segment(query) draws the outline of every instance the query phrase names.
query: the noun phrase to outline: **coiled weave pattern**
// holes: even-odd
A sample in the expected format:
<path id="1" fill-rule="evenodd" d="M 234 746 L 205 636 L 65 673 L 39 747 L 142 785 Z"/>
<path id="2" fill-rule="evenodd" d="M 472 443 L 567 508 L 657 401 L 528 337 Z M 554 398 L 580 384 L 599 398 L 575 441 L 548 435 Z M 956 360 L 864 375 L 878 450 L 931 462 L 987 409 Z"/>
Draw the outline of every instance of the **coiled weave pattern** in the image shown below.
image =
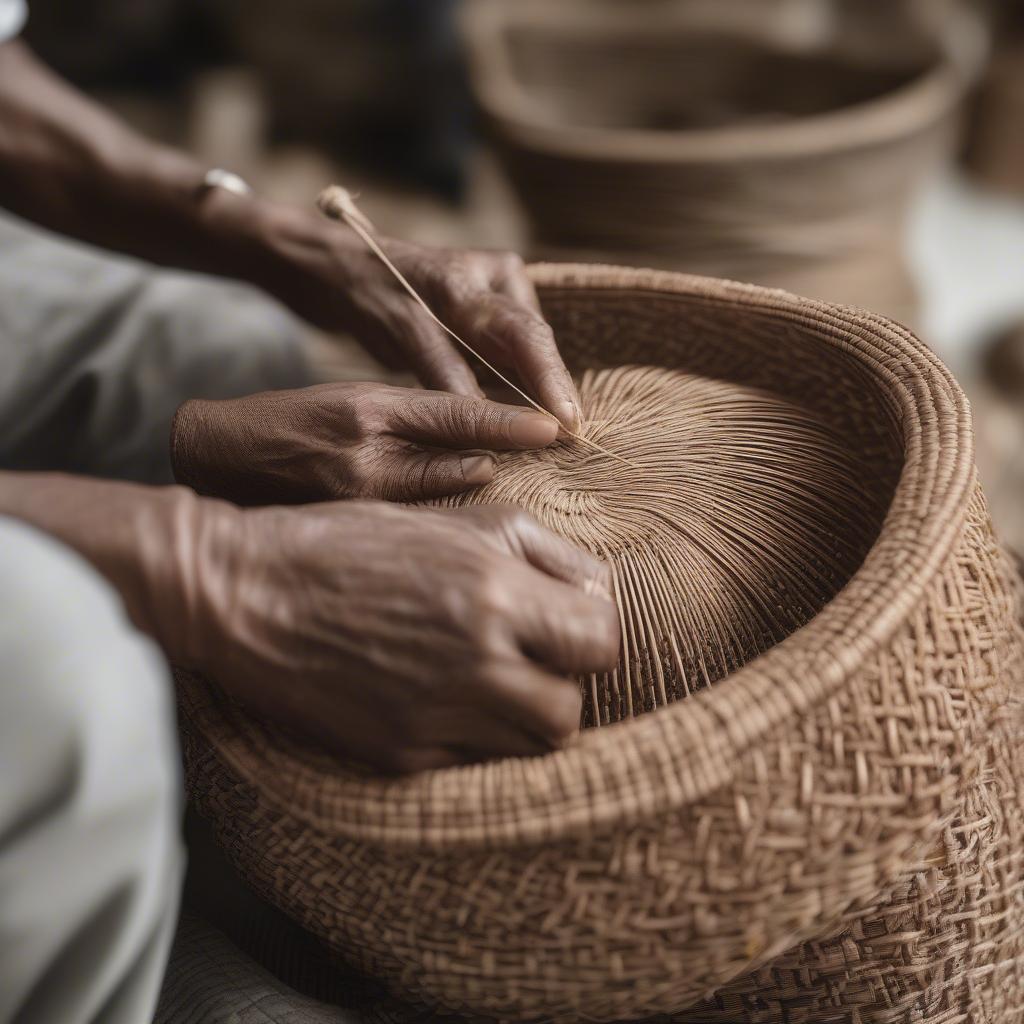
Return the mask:
<path id="1" fill-rule="evenodd" d="M 780 425 L 800 423 L 799 449 L 833 453 L 818 470 L 790 472 L 786 513 L 766 509 L 765 518 L 779 524 L 795 517 L 816 551 L 798 545 L 755 567 L 755 579 L 819 566 L 827 579 L 777 638 L 758 628 L 761 644 L 735 646 L 737 667 L 722 659 L 728 677 L 703 688 L 698 646 L 680 660 L 694 682 L 677 689 L 679 665 L 663 657 L 662 637 L 635 642 L 634 711 L 659 703 L 657 663 L 666 671 L 668 707 L 583 734 L 559 754 L 393 779 L 374 778 L 294 743 L 224 702 L 213 685 L 179 675 L 189 793 L 238 867 L 260 892 L 356 964 L 387 979 L 405 998 L 463 1013 L 519 1020 L 629 1020 L 662 1013 L 680 1021 L 1009 1022 L 1024 1016 L 1024 751 L 1021 726 L 1024 650 L 1019 579 L 994 539 L 974 473 L 968 405 L 946 370 L 910 333 L 881 318 L 772 291 L 667 273 L 547 265 L 533 270 L 546 313 L 595 410 L 615 388 L 656 388 L 674 371 L 705 413 L 722 396 L 751 415 L 766 401 Z M 591 697 L 591 714 L 603 721 L 619 717 L 627 687 Z M 766 465 L 785 466 L 790 436 L 782 431 Z M 621 453 L 643 466 L 650 449 L 635 443 Z M 828 501 L 834 515 L 819 525 L 813 512 Z"/>

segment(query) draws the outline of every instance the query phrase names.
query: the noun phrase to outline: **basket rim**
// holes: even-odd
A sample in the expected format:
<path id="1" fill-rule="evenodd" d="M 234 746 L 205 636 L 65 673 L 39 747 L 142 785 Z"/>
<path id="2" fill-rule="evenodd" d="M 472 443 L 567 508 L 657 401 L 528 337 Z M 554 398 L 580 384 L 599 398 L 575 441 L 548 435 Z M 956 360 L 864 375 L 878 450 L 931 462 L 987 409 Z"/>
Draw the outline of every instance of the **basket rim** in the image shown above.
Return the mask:
<path id="1" fill-rule="evenodd" d="M 226 705 L 209 685 L 186 673 L 180 675 L 182 707 L 193 728 L 235 775 L 257 786 L 262 800 L 311 828 L 324 841 L 342 838 L 395 846 L 442 850 L 533 845 L 630 825 L 693 803 L 730 782 L 743 753 L 764 736 L 831 696 L 904 624 L 931 581 L 945 564 L 963 527 L 975 479 L 970 409 L 964 394 L 942 362 L 906 328 L 868 311 L 802 298 L 780 290 L 677 273 L 600 265 L 536 264 L 529 271 L 542 297 L 560 292 L 634 293 L 787 322 L 856 358 L 888 395 L 898 412 L 904 436 L 904 463 L 880 532 L 859 569 L 827 605 L 803 627 L 714 686 L 639 718 L 584 732 L 568 748 L 542 757 L 504 760 L 399 778 L 357 777 L 301 761 L 273 741 L 262 726 Z M 793 654 L 803 663 L 798 679 L 793 672 Z"/>
<path id="2" fill-rule="evenodd" d="M 500 128 L 508 142 L 552 156 L 614 164 L 782 161 L 849 152 L 899 141 L 933 127 L 953 111 L 980 70 L 987 45 L 981 18 L 963 7 L 951 13 L 941 35 L 932 40 L 936 45 L 936 60 L 907 83 L 881 97 L 773 125 L 745 125 L 674 131 L 587 127 L 569 123 L 551 124 L 532 119 L 526 99 L 505 57 L 500 26 L 523 16 L 523 5 L 479 0 L 466 6 L 462 21 L 471 81 L 481 110 Z M 551 15 L 559 5 L 544 4 Z"/>

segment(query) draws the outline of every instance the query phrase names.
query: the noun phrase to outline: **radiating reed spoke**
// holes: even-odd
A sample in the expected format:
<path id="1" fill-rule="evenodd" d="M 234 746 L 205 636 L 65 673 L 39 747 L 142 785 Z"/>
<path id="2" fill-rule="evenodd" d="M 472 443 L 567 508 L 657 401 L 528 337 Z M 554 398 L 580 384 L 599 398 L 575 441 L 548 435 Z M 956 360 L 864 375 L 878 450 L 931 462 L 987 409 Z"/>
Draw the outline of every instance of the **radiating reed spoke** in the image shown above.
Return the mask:
<path id="1" fill-rule="evenodd" d="M 542 523 L 611 563 L 622 630 L 622 653 L 616 671 L 583 679 L 584 725 L 601 725 L 657 708 L 713 684 L 802 626 L 835 594 L 860 564 L 880 526 L 886 503 L 877 484 L 835 430 L 792 401 L 762 390 L 654 367 L 626 366 L 585 373 L 580 384 L 586 438 L 620 457 L 616 459 L 576 439 L 548 450 L 503 454 L 495 481 L 478 491 L 444 500 L 445 504 L 513 502 L 533 513 Z"/>

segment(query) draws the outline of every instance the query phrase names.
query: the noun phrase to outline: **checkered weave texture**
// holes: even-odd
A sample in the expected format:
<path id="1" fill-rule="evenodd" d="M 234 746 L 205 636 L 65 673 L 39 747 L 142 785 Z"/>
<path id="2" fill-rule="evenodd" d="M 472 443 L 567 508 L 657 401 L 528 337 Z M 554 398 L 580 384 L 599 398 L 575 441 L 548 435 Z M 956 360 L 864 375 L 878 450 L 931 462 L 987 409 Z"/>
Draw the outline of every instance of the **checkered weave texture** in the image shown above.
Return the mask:
<path id="1" fill-rule="evenodd" d="M 974 471 L 969 407 L 945 367 L 906 330 L 877 316 L 760 288 L 663 272 L 549 265 L 532 270 L 546 311 L 574 371 L 618 365 L 660 366 L 781 396 L 842 433 L 885 510 L 865 556 L 806 623 L 710 686 L 630 720 L 588 730 L 557 754 L 390 779 L 374 777 L 282 735 L 227 703 L 207 681 L 179 673 L 188 791 L 236 865 L 259 892 L 359 967 L 383 978 L 405 999 L 469 1015 L 521 1021 L 637 1020 L 942 1024 L 1024 1020 L 1024 632 L 1019 578 L 992 533 Z"/>

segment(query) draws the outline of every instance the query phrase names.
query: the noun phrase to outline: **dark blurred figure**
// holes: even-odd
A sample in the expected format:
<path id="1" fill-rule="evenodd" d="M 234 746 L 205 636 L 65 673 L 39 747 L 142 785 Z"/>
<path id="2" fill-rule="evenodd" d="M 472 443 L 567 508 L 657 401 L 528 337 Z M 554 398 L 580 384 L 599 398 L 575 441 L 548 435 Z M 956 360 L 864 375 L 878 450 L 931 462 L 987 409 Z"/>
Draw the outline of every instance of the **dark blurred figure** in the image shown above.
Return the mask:
<path id="1" fill-rule="evenodd" d="M 217 0 L 223 29 L 242 62 L 257 71 L 265 88 L 271 130 L 276 139 L 313 143 L 382 174 L 434 189 L 453 199 L 461 192 L 469 117 L 454 23 L 455 0 L 292 0 L 287 19 L 282 19 L 280 5 L 270 0 Z"/>
<path id="2" fill-rule="evenodd" d="M 25 37 L 48 63 L 81 88 L 175 96 L 197 70 L 224 63 L 243 63 L 256 72 L 263 88 L 272 137 L 277 141 L 310 143 L 339 155 L 375 173 L 455 199 L 462 193 L 470 117 L 454 22 L 457 0 L 293 0 L 284 18 L 280 4 L 255 0 L 82 0 L 72 5 L 60 0 L 36 0 Z"/>
<path id="3" fill-rule="evenodd" d="M 24 37 L 45 61 L 82 89 L 126 89 L 159 92 L 177 91 L 195 69 L 227 59 L 229 50 L 209 4 L 193 0 L 77 0 L 72 4 L 59 0 L 34 0 Z"/>

